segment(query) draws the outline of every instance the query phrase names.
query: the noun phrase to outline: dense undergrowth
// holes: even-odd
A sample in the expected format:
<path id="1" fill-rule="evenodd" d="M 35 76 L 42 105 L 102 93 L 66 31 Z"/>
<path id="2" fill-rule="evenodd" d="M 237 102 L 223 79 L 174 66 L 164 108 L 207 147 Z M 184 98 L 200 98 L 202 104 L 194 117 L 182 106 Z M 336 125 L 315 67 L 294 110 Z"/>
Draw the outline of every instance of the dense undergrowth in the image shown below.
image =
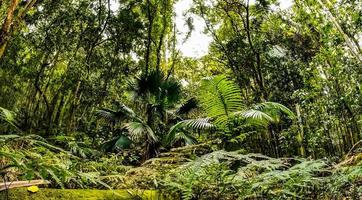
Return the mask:
<path id="1" fill-rule="evenodd" d="M 217 141 L 172 149 L 168 152 L 161 153 L 159 157 L 150 159 L 139 166 L 126 166 L 124 158 L 121 154 L 89 159 L 83 159 L 68 152 L 42 142 L 38 139 L 17 139 L 14 135 L 9 143 L 18 145 L 18 151 L 13 151 L 5 145 L 1 149 L 2 162 L 1 164 L 3 173 L 6 167 L 11 168 L 6 174 L 1 174 L 9 181 L 42 178 L 52 181 L 50 187 L 75 188 L 124 189 L 135 188 L 143 190 L 157 190 L 171 198 L 188 199 L 345 199 L 358 199 L 362 194 L 362 153 L 354 152 L 337 162 L 325 159 L 314 160 L 303 158 L 273 158 L 259 154 L 247 154 L 241 150 L 228 152 L 224 150 L 217 150 L 219 146 Z"/>
<path id="2" fill-rule="evenodd" d="M 328 160 L 322 159 L 317 160 L 289 158 L 272 158 L 258 154 L 243 154 L 240 152 L 228 152 L 220 150 L 202 156 L 192 161 L 179 166 L 171 170 L 164 176 L 160 180 L 159 188 L 164 191 L 182 197 L 182 199 L 345 199 L 343 198 L 358 199 L 362 194 L 362 169 L 361 154 L 356 154 L 347 158 L 343 162 L 336 164 Z"/>

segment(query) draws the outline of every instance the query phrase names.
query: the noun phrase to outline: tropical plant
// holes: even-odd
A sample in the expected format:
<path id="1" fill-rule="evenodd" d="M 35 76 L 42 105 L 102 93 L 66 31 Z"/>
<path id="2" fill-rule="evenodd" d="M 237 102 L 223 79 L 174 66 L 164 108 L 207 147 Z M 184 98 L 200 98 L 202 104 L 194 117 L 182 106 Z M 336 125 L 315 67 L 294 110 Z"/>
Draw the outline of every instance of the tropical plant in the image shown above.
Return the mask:
<path id="1" fill-rule="evenodd" d="M 41 137 L 34 135 L 23 136 L 13 135 L 0 135 L 0 142 L 1 146 L 0 151 L 0 173 L 4 180 L 8 181 L 21 180 L 43 179 L 49 181 L 54 186 L 66 187 L 70 188 L 75 187 L 86 187 L 92 184 L 101 185 L 108 188 L 110 187 L 101 181 L 98 175 L 92 172 L 82 172 L 82 170 L 74 168 L 73 163 L 80 160 L 80 159 L 69 152 L 48 143 Z"/>
<path id="2" fill-rule="evenodd" d="M 187 145 L 191 144 L 195 144 L 197 141 L 187 130 L 209 130 L 215 127 L 214 126 L 211 122 L 209 118 L 201 118 L 199 119 L 190 119 L 181 121 L 171 127 L 168 132 L 167 135 L 164 140 L 166 144 L 172 144 L 180 140 L 184 141 Z"/>
<path id="3" fill-rule="evenodd" d="M 13 128 L 20 132 L 21 132 L 21 131 L 17 124 L 18 124 L 16 117 L 16 114 L 12 111 L 9 110 L 2 107 L 0 107 L 0 122 L 3 121 L 7 124 L 11 126 Z"/>
<path id="4" fill-rule="evenodd" d="M 200 101 L 202 106 L 206 112 L 208 117 L 212 118 L 215 124 L 220 131 L 219 132 L 225 144 L 234 143 L 239 144 L 244 141 L 246 137 L 245 135 L 255 135 L 254 132 L 261 133 L 266 131 L 270 132 L 268 138 L 273 138 L 275 144 L 273 148 L 275 149 L 275 156 L 278 156 L 278 141 L 279 139 L 275 130 L 274 131 L 274 126 L 278 126 L 285 117 L 292 119 L 295 117 L 292 111 L 283 105 L 275 102 L 262 102 L 254 105 L 248 106 L 243 103 L 241 96 L 241 91 L 238 85 L 223 75 L 213 77 L 203 80 L 200 93 Z"/>
<path id="5" fill-rule="evenodd" d="M 153 157 L 158 154 L 158 149 L 162 142 L 166 146 L 175 143 L 175 141 L 184 141 L 186 145 L 196 143 L 196 139 L 186 131 L 191 129 L 195 130 L 208 129 L 212 127 L 208 119 L 183 120 L 181 116 L 186 114 L 198 106 L 195 99 L 190 99 L 174 111 L 170 111 L 180 99 L 181 95 L 181 91 L 180 84 L 171 77 L 165 77 L 161 71 L 153 71 L 146 75 L 142 75 L 129 82 L 128 87 L 132 100 L 138 103 L 137 111 L 134 111 L 129 107 L 121 103 L 118 105 L 119 109 L 116 111 L 108 109 L 101 109 L 96 112 L 96 115 L 107 121 L 112 127 L 117 124 L 121 124 L 121 128 L 127 130 L 127 136 L 134 142 L 142 141 L 144 146 L 144 154 L 145 158 Z"/>
<path id="6" fill-rule="evenodd" d="M 226 126 L 229 120 L 234 119 L 236 116 L 240 116 L 252 122 L 261 123 L 268 125 L 270 123 L 276 123 L 280 121 L 280 118 L 283 113 L 289 117 L 294 118 L 293 112 L 286 107 L 281 104 L 273 102 L 263 102 L 252 106 L 248 108 L 242 101 L 240 88 L 233 81 L 229 80 L 224 75 L 221 75 L 211 78 L 204 79 L 201 87 L 200 100 L 203 107 L 207 113 L 208 116 L 215 119 L 215 123 L 222 127 Z"/>
<path id="7" fill-rule="evenodd" d="M 88 146 L 91 146 L 82 141 L 78 141 L 75 137 L 69 136 L 60 135 L 53 138 L 54 142 L 60 146 L 62 146 L 65 150 L 70 152 L 71 154 L 79 157 L 84 159 L 93 157 L 94 156 L 101 154 Z"/>
<path id="8" fill-rule="evenodd" d="M 332 177 L 328 162 L 324 160 L 317 160 L 295 159 L 281 158 L 277 159 L 257 154 L 241 154 L 239 151 L 229 152 L 221 150 L 213 152 L 202 156 L 193 161 L 182 165 L 175 169 L 170 171 L 168 175 L 160 181 L 162 185 L 161 189 L 171 193 L 175 196 L 180 196 L 184 199 L 285 199 L 289 199 L 298 198 L 303 199 L 318 195 L 322 197 L 327 194 L 321 191 L 327 191 L 326 185 Z"/>
<path id="9" fill-rule="evenodd" d="M 226 77 L 221 75 L 212 78 L 208 78 L 203 80 L 201 88 L 200 99 L 202 107 L 204 108 L 208 116 L 215 119 L 215 123 L 221 126 L 225 126 L 230 118 L 236 112 L 243 110 L 245 106 L 242 101 L 240 94 L 240 89 L 233 81 L 226 79 Z"/>

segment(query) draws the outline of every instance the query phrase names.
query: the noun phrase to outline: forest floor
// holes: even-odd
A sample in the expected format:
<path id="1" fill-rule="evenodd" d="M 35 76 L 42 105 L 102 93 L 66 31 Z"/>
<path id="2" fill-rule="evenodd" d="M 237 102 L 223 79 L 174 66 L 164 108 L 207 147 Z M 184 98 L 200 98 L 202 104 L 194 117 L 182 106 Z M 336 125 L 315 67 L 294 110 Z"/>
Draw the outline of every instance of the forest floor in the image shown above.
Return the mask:
<path id="1" fill-rule="evenodd" d="M 41 189 L 35 193 L 30 193 L 24 188 L 9 190 L 9 199 L 37 200 L 42 199 L 85 199 L 89 200 L 98 199 L 313 199 L 359 199 L 362 194 L 362 153 L 355 151 L 346 156 L 338 162 L 334 162 L 324 159 L 317 160 L 302 158 L 273 158 L 259 154 L 244 154 L 239 151 L 229 152 L 215 149 L 213 142 L 171 149 L 169 152 L 161 153 L 159 157 L 147 160 L 141 166 L 129 168 L 125 173 L 116 177 L 104 177 L 104 182 L 111 185 L 114 190 L 96 190 L 88 189 L 84 190 Z M 2 192 L 3 198 L 6 193 Z"/>

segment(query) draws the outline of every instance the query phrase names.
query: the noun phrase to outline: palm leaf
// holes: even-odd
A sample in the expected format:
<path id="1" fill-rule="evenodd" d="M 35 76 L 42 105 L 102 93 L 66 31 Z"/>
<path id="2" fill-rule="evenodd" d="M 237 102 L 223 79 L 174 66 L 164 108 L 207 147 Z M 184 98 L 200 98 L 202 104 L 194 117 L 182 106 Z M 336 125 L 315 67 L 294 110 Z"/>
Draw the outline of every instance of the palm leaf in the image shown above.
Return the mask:
<path id="1" fill-rule="evenodd" d="M 172 105 L 178 101 L 181 97 L 181 84 L 176 80 L 171 78 L 167 78 L 162 71 L 153 70 L 146 74 L 141 75 L 132 80 L 128 80 L 127 89 L 131 94 L 134 100 L 142 100 L 148 99 L 152 96 L 158 102 L 163 102 L 167 105 Z"/>
<path id="2" fill-rule="evenodd" d="M 146 123 L 140 122 L 129 122 L 131 123 L 126 123 L 124 127 L 127 129 L 130 135 L 133 140 L 140 140 L 141 138 L 145 136 L 153 142 L 157 142 L 158 140 L 158 139 L 152 128 L 147 125 Z"/>
<path id="3" fill-rule="evenodd" d="M 272 122 L 274 122 L 274 118 L 266 113 L 258 110 L 253 109 L 249 109 L 249 110 L 238 112 L 235 113 L 235 115 L 240 115 L 248 120 L 249 120 L 248 123 L 253 124 L 259 125 L 263 125 L 264 126 L 269 124 Z"/>
<path id="4" fill-rule="evenodd" d="M 214 126 L 211 122 L 210 124 L 210 118 L 199 118 L 201 119 L 196 119 L 184 120 L 179 122 L 170 128 L 170 129 L 166 137 L 165 142 L 166 144 L 170 144 L 174 142 L 176 139 L 178 134 L 184 131 L 179 131 L 182 129 L 202 130 L 205 130 L 214 128 Z"/>
<path id="5" fill-rule="evenodd" d="M 110 152 L 116 149 L 128 149 L 130 146 L 132 142 L 126 135 L 122 134 L 121 135 L 103 143 L 101 147 L 104 151 L 109 152 Z"/>
<path id="6" fill-rule="evenodd" d="M 173 143 L 177 141 L 181 140 L 185 141 L 186 145 L 192 145 L 197 143 L 197 142 L 196 138 L 195 138 L 189 134 L 185 132 L 178 132 L 175 136 L 174 141 L 173 139 Z"/>
<path id="7" fill-rule="evenodd" d="M 277 123 L 280 121 L 280 117 L 282 113 L 286 114 L 289 118 L 294 119 L 295 117 L 294 113 L 289 109 L 283 105 L 278 103 L 272 102 L 263 102 L 265 103 L 260 103 L 253 106 L 252 107 L 251 109 L 244 111 L 235 112 L 234 115 L 239 115 L 243 117 L 248 120 L 248 123 L 258 125 L 266 126 L 270 124 L 271 123 Z"/>
<path id="8" fill-rule="evenodd" d="M 176 110 L 176 114 L 181 115 L 190 113 L 190 112 L 198 107 L 198 102 L 196 98 L 192 98 L 188 100 L 183 104 Z"/>
<path id="9" fill-rule="evenodd" d="M 173 79 L 166 79 L 168 80 L 163 80 L 162 84 L 159 90 L 161 94 L 159 100 L 160 101 L 166 100 L 166 102 L 167 106 L 171 106 L 178 102 L 181 98 L 181 85 L 177 80 Z"/>
<path id="10" fill-rule="evenodd" d="M 264 103 L 260 103 L 254 106 L 255 109 L 258 110 L 265 111 L 283 113 L 287 115 L 290 119 L 294 119 L 295 117 L 295 115 L 290 109 L 283 105 L 279 103 L 273 102 L 262 102 Z"/>
<path id="11" fill-rule="evenodd" d="M 121 104 L 119 109 L 116 111 L 105 108 L 101 109 L 96 111 L 95 115 L 99 118 L 100 118 L 111 124 L 115 124 L 123 120 L 127 119 L 131 119 L 135 117 L 136 116 L 133 110 L 125 105 L 123 104 Z"/>

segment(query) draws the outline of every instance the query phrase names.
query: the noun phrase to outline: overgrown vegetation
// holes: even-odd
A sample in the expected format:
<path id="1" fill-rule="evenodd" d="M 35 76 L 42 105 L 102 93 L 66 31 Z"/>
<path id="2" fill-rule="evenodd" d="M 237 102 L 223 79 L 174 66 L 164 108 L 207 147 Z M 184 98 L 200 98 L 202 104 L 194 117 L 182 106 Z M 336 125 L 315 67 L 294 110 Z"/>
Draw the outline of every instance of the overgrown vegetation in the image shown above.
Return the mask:
<path id="1" fill-rule="evenodd" d="M 127 191 L 147 191 L 161 194 L 154 198 L 187 199 L 359 199 L 362 195 L 362 149 L 361 64 L 362 6 L 360 1 L 312 0 L 279 1 L 275 0 L 121 0 L 27 0 L 6 0 L 0 2 L 0 173 L 2 185 L 18 181 L 43 179 L 49 182 L 37 195 L 42 199 L 47 191 L 56 196 L 58 189 L 85 189 L 79 192 L 86 197 L 85 191 L 99 193 L 99 198 L 116 198 L 112 190 Z M 209 41 L 208 51 L 201 55 L 186 57 L 184 45 L 194 41 Z M 26 199 L 29 194 L 25 190 L 4 188 L 0 197 Z M 62 198 L 82 198 L 72 194 L 62 193 Z M 185 9 L 183 15 L 178 14 L 180 9 Z M 129 198 L 148 198 L 138 195 Z M 195 35 L 202 37 L 195 40 Z"/>
<path id="2" fill-rule="evenodd" d="M 359 171 L 361 168 L 361 160 L 356 160 L 353 166 L 344 165 L 343 167 L 336 165 L 326 160 L 318 160 L 287 158 L 272 158 L 258 154 L 240 154 L 240 152 L 235 152 L 215 151 L 215 152 L 205 155 L 192 162 L 183 165 L 173 170 L 163 180 L 163 187 L 166 191 L 182 197 L 182 199 L 308 199 L 312 198 L 319 199 L 336 199 L 353 198 L 358 199 L 361 195 L 361 175 Z"/>

